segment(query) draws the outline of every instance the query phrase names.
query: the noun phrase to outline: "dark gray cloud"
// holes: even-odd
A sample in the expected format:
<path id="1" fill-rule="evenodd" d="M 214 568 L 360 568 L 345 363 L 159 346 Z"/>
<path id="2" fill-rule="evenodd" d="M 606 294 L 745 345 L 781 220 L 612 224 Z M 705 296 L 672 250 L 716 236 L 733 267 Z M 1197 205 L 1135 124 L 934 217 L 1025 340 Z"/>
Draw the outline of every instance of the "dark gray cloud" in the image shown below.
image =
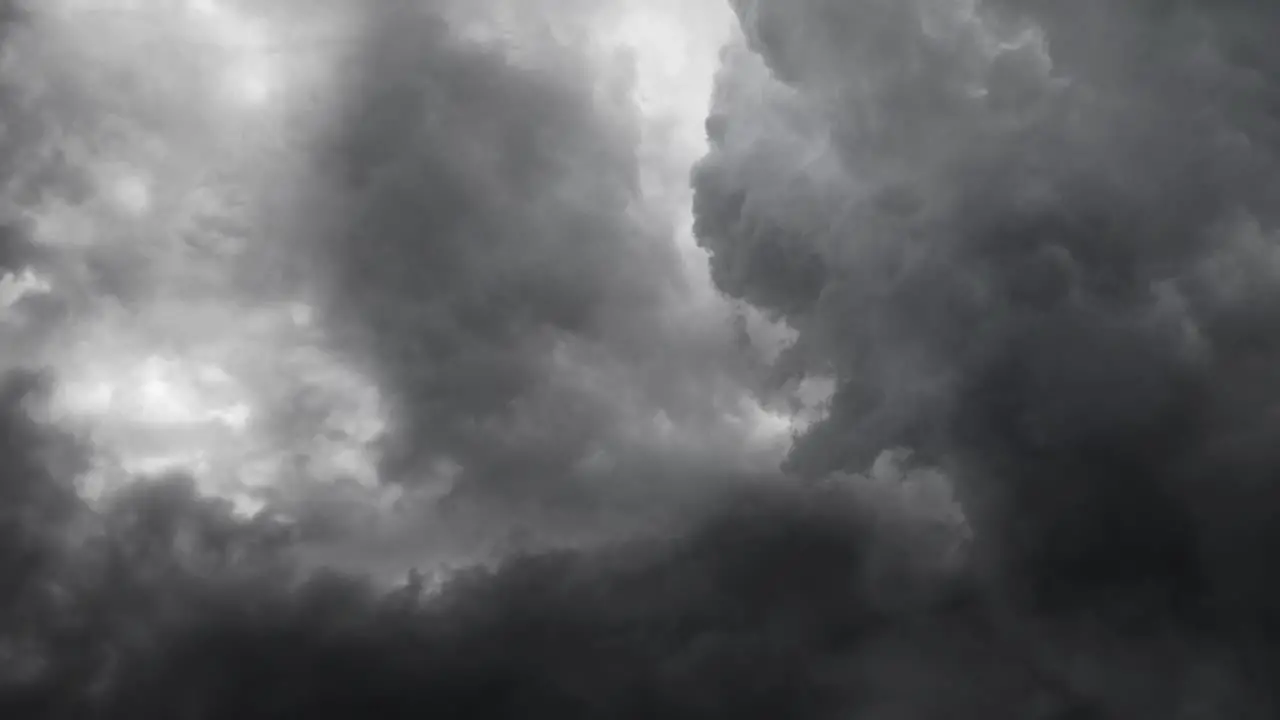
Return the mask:
<path id="1" fill-rule="evenodd" d="M 0 635 L 0 706 L 13 718 L 272 717 L 318 710 L 342 717 L 443 715 L 450 717 L 822 717 L 853 712 L 904 717 L 1165 717 L 1187 704 L 1248 718 L 1258 702 L 1235 678 L 1233 657 L 1182 635 L 1142 634 L 1119 647 L 1089 637 L 1096 625 L 1020 622 L 989 602 L 967 575 L 942 569 L 911 527 L 886 524 L 860 496 L 841 489 L 740 488 L 661 539 L 583 550 L 518 554 L 494 568 L 465 570 L 434 590 L 416 579 L 388 594 L 357 577 L 293 571 L 288 530 L 263 519 L 246 523 L 178 478 L 140 483 L 99 511 L 91 511 L 44 469 L 38 450 L 59 439 L 31 423 L 20 403 L 40 386 L 17 380 L 5 397 L 0 433 L 6 451 L 3 573 L 7 579 Z M 1103 691 L 1117 716 L 1092 702 Z"/>
<path id="2" fill-rule="evenodd" d="M 642 191 L 641 119 L 633 100 L 633 72 L 625 57 L 594 50 L 582 33 L 591 13 L 574 5 L 543 10 L 544 28 L 522 21 L 499 43 L 465 27 L 469 17 L 456 8 L 409 4 L 369 11 L 364 42 L 352 65 L 328 157 L 347 209 L 325 250 L 333 267 L 330 319 L 348 346 L 366 354 L 395 405 L 398 429 L 386 470 L 409 483 L 424 481 L 441 463 L 456 467 L 459 492 L 552 506 L 658 502 L 733 475 L 767 468 L 771 445 L 751 446 L 751 358 L 741 358 L 728 306 L 707 308 L 686 280 L 666 199 L 653 200 Z"/>
<path id="3" fill-rule="evenodd" d="M 739 490 L 665 540 L 626 543 L 602 550 L 537 553 L 510 558 L 497 568 L 462 572 L 428 596 L 416 580 L 388 595 L 355 577 L 290 572 L 288 538 L 266 521 L 238 521 L 179 478 L 139 484 L 100 512 L 89 512 L 25 455 L 52 437 L 32 425 L 18 404 L 32 386 L 17 384 L 7 398 L 0 433 L 6 451 L 3 571 L 7 580 L 0 636 L 0 705 L 10 717 L 35 718 L 268 717 L 322 710 L 336 716 L 569 717 L 818 717 L 845 710 L 1015 718 L 1034 706 L 1070 704 L 1073 695 L 1027 666 L 1021 641 L 996 654 L 986 646 L 1001 639 L 957 577 L 935 572 L 911 536 L 878 529 L 867 509 L 841 490 L 813 493 L 776 489 Z M 40 517 L 22 524 L 13 510 Z M 948 682 L 962 672 L 970 685 Z"/>
<path id="4" fill-rule="evenodd" d="M 697 229 L 721 289 L 784 317 L 800 334 L 789 359 L 800 372 L 833 374 L 838 381 L 828 416 L 797 442 L 787 466 L 801 477 L 865 469 L 885 450 L 903 446 L 948 470 L 966 495 L 980 554 L 1039 602 L 1098 611 L 1121 593 L 1139 594 L 1148 609 L 1208 604 L 1227 625 L 1274 627 L 1274 592 L 1250 559 L 1271 554 L 1275 535 L 1261 518 L 1275 508 L 1272 437 L 1276 385 L 1257 369 L 1275 361 L 1275 215 L 1277 207 L 1276 54 L 1260 29 L 1275 23 L 1275 10 L 1260 3 L 853 2 L 744 0 L 733 3 L 747 40 L 727 52 L 708 129 L 713 148 L 695 171 Z"/>
<path id="5" fill-rule="evenodd" d="M 865 643 L 895 646 L 903 642 L 886 631 L 902 600 L 868 594 L 870 548 L 864 520 L 835 496 L 814 499 L 767 492 L 745 496 L 704 520 L 688 538 L 676 542 L 622 547 L 592 555 L 556 554 L 514 559 L 496 572 L 457 578 L 438 596 L 415 609 L 404 595 L 378 608 L 357 593 L 340 594 L 331 586 L 323 605 L 303 603 L 257 620 L 232 617 L 178 636 L 152 676 L 137 676 L 138 687 L 123 686 L 119 716 L 161 715 L 194 698 L 210 716 L 256 716 L 271 707 L 406 716 L 428 712 L 477 717 L 551 716 L 728 717 L 820 716 L 844 708 L 888 709 L 906 699 L 857 693 L 857 677 L 870 679 L 877 670 L 860 666 L 856 648 Z M 1007 660 L 997 678 L 998 662 L 975 671 L 973 677 L 1006 688 L 1005 700 L 1032 702 L 1045 690 Z M 949 607 L 920 608 L 965 635 L 963 602 Z M 960 709 L 967 691 L 958 689 L 938 702 Z M 925 649 L 921 664 L 964 662 L 961 657 L 929 658 Z M 335 626 L 327 613 L 347 618 Z M 317 626 L 331 628 L 322 642 Z"/>
<path id="6" fill-rule="evenodd" d="M 338 345 L 374 375 L 395 404 L 397 430 L 385 477 L 408 487 L 456 481 L 450 500 L 393 520 L 408 526 L 374 551 L 429 556 L 433 523 L 475 524 L 479 535 L 524 522 L 567 535 L 674 507 L 659 537 L 551 552 L 532 547 L 426 587 L 420 577 L 391 593 L 366 578 L 311 571 L 314 525 L 241 518 L 179 477 L 139 483 L 100 508 L 83 506 L 69 482 L 83 453 L 26 411 L 41 384 L 18 379 L 0 399 L 2 613 L 0 617 L 0 708 L 17 718 L 273 717 L 319 711 L 346 716 L 595 717 L 1269 717 L 1277 616 L 1266 563 L 1276 546 L 1270 528 L 1274 265 L 1268 19 L 1265 5 L 1046 3 L 745 0 L 735 3 L 746 43 L 727 49 L 707 127 L 712 149 L 694 172 L 696 228 L 722 292 L 792 326 L 798 338 L 772 369 L 777 380 L 834 375 L 830 413 L 799 439 L 787 467 L 799 482 L 751 482 L 770 455 L 756 447 L 741 402 L 763 373 L 725 314 L 692 301 L 668 219 L 644 203 L 626 64 L 613 65 L 580 42 L 590 4 L 529 4 L 546 29 L 505 36 L 476 30 L 506 4 L 372 3 L 362 22 L 334 114 L 311 122 L 324 130 L 302 226 L 317 232 L 272 249 L 301 273 L 320 272 L 328 301 L 318 314 Z M 936 540 L 894 483 L 925 493 L 943 475 L 961 485 L 975 543 L 968 564 L 950 534 Z M 364 509 L 334 508 L 341 524 Z"/>

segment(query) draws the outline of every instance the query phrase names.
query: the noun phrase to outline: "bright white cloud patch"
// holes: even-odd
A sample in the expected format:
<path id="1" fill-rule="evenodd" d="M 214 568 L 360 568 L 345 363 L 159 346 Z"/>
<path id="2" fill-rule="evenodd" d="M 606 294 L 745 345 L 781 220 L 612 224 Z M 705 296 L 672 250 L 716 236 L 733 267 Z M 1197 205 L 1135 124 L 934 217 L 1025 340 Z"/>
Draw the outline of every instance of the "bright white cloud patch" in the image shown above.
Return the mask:
<path id="1" fill-rule="evenodd" d="M 102 137 L 71 138 L 64 154 L 88 183 L 91 195 L 83 201 L 53 193 L 38 205 L 24 208 L 37 241 L 53 253 L 47 276 L 34 270 L 0 279 L 0 308 L 7 310 L 34 293 L 53 294 L 72 311 L 31 354 L 51 371 L 56 385 L 41 416 L 85 440 L 93 452 L 91 471 L 79 480 L 86 500 L 104 499 L 144 474 L 191 473 L 203 493 L 227 499 L 245 514 L 306 491 L 306 483 L 351 483 L 368 487 L 376 482 L 376 444 L 385 428 L 381 396 L 371 382 L 339 358 L 311 317 L 305 286 L 273 288 L 278 297 L 247 296 L 236 278 L 242 254 L 265 243 L 286 243 L 286 236 L 253 234 L 255 206 L 229 193 L 255 195 L 260 176 L 287 182 L 287 157 L 257 157 L 249 150 L 255 137 L 281 131 L 273 114 L 253 115 L 249 127 L 237 109 L 273 101 L 283 77 L 273 55 L 275 41 L 267 25 L 218 0 L 91 3 L 69 0 L 50 7 L 33 53 L 46 53 L 32 69 L 71 80 L 66 89 L 101 127 Z M 115 118 L 112 93 L 138 93 Z M 100 78 L 136 78 L 127 88 L 106 84 Z M 127 115 L 135 103 L 140 117 Z"/>
<path id="2" fill-rule="evenodd" d="M 272 37 L 264 23 L 254 20 L 215 0 L 194 0 L 188 4 L 198 26 L 204 31 L 209 42 L 218 46 L 224 56 L 222 74 L 223 91 L 231 102 L 246 106 L 257 106 L 268 102 L 276 90 L 277 70 L 272 63 L 273 43 L 278 41 Z"/>
<path id="3" fill-rule="evenodd" d="M 43 277 L 29 267 L 18 273 L 8 272 L 0 275 L 0 316 L 23 299 L 33 295 L 48 293 L 52 289 L 47 279 Z"/>
<path id="4" fill-rule="evenodd" d="M 644 119 L 642 186 L 645 192 L 660 202 L 670 203 L 675 243 L 683 258 L 686 279 L 694 292 L 688 299 L 690 313 L 710 313 L 727 323 L 734 311 L 710 283 L 706 252 L 697 246 L 692 229 L 692 212 L 688 181 L 692 164 L 706 153 L 705 121 L 720 50 L 731 37 L 732 17 L 728 6 L 714 0 L 679 2 L 672 0 L 630 0 L 619 4 L 616 12 L 606 13 L 602 41 L 606 46 L 625 52 L 635 71 L 635 101 Z M 774 448 L 779 455 L 790 445 L 791 435 L 807 426 L 825 398 L 805 398 L 794 411 L 765 407 L 744 389 L 740 405 L 727 418 L 757 447 Z M 755 325 L 750 335 L 761 339 L 788 333 L 757 314 L 747 311 Z"/>
<path id="5" fill-rule="evenodd" d="M 193 343 L 171 327 L 144 335 L 139 328 L 154 325 L 157 318 L 100 316 L 74 327 L 53 362 L 60 382 L 47 411 L 52 419 L 88 439 L 101 453 L 96 471 L 84 481 L 85 495 L 91 498 L 107 496 L 132 479 L 131 474 L 191 473 L 203 491 L 229 499 L 244 510 L 258 507 L 304 474 L 308 481 L 375 483 L 375 444 L 385 428 L 379 394 L 370 384 L 322 348 L 323 339 L 296 325 L 290 307 L 246 309 L 231 304 L 200 309 L 162 308 L 177 318 L 201 323 L 202 337 Z"/>
<path id="6" fill-rule="evenodd" d="M 127 171 L 117 171 L 108 181 L 108 192 L 112 201 L 119 210 L 130 215 L 139 216 L 144 214 L 150 209 L 152 204 L 151 189 L 145 178 L 136 173 Z"/>
<path id="7" fill-rule="evenodd" d="M 273 80 L 269 70 L 260 63 L 246 62 L 228 72 L 228 84 L 230 93 L 234 99 L 247 105 L 255 106 L 260 105 L 270 100 L 273 90 Z"/>
<path id="8" fill-rule="evenodd" d="M 637 8 L 624 14 L 616 30 L 615 42 L 631 51 L 634 55 L 637 72 L 637 96 L 642 109 L 650 112 L 674 110 L 678 112 L 684 108 L 671 108 L 678 102 L 683 84 L 697 83 L 697 79 L 687 76 L 691 62 L 690 38 L 676 16 L 657 11 Z"/>

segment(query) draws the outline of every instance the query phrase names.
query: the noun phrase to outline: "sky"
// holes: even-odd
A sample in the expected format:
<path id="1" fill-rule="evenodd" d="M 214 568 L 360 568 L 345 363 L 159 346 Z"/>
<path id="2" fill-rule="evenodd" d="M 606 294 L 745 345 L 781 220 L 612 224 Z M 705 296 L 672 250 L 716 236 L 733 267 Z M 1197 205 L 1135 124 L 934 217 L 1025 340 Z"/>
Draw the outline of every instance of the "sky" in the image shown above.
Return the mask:
<path id="1" fill-rule="evenodd" d="M 388 493 L 408 493 L 414 518 L 443 494 L 494 510 L 509 525 L 522 513 L 608 514 L 610 505 L 632 504 L 776 467 L 789 441 L 790 411 L 755 398 L 751 363 L 767 346 L 740 358 L 736 319 L 746 313 L 715 293 L 691 232 L 689 168 L 704 146 L 701 128 L 717 51 L 730 31 L 728 8 L 628 4 L 575 9 L 559 27 L 541 27 L 510 4 L 368 11 L 337 5 L 297 23 L 289 9 L 270 13 L 226 3 L 64 3 L 41 6 L 25 50 L 51 68 L 23 76 L 26 83 L 86 105 L 67 144 L 92 186 L 90 203 L 49 195 L 36 205 L 14 208 L 52 261 L 7 272 L 12 323 L 44 335 L 22 348 L 57 377 L 44 414 L 92 443 L 94 470 L 78 480 L 84 497 L 101 501 L 141 477 L 174 471 L 191 474 L 205 495 L 227 499 L 245 515 L 326 492 L 362 495 L 338 501 L 384 504 Z M 48 326 L 24 317 L 25 306 L 63 303 L 75 292 L 83 304 Z M 438 51 L 419 36 L 448 21 L 466 41 Z M 530 45 L 517 70 L 494 67 L 506 42 Z M 473 83 L 430 68 L 438 60 L 482 77 Z M 443 124 L 439 136 L 416 136 L 434 112 Z M 448 136 L 485 115 L 473 138 Z M 458 194 L 473 193 L 483 204 L 462 211 Z M 601 511 L 577 513 L 568 506 L 599 501 Z M 154 65 L 157 54 L 185 59 L 171 67 Z M 527 181 L 507 176 L 523 160 Z M 581 36 L 557 48 L 561 31 Z"/>
<path id="2" fill-rule="evenodd" d="M 1263 2 L 993 0 L 0 0 L 0 574 L 0 708 L 16 718 L 261 718 L 321 711 L 346 717 L 1271 718 L 1280 589 L 1272 581 L 1276 383 L 1277 74 L 1280 62 L 1264 30 L 1280 18 Z"/>

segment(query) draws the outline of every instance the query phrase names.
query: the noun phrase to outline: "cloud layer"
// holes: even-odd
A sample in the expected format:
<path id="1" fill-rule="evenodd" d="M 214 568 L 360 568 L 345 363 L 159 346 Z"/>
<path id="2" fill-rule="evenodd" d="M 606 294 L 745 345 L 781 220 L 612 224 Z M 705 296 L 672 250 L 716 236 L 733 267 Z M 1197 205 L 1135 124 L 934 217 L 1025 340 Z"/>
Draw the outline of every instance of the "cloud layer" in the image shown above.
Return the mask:
<path id="1" fill-rule="evenodd" d="M 654 105 L 637 102 L 637 66 L 594 38 L 602 19 L 625 3 L 405 2 L 325 6 L 305 27 L 339 29 L 322 58 L 272 61 L 305 81 L 287 92 L 238 61 L 148 69 L 131 47 L 163 17 L 173 38 L 202 25 L 152 9 L 84 46 L 88 26 L 67 0 L 4 43 L 3 333 L 0 405 L 0 711 L 27 718 L 272 717 L 318 711 L 354 716 L 539 717 L 1269 717 L 1279 617 L 1270 576 L 1274 385 L 1275 57 L 1265 33 L 1276 13 L 1263 4 L 1009 1 L 735 0 L 740 33 L 723 52 L 706 125 L 709 149 L 692 174 L 694 225 L 717 291 L 790 330 L 795 342 L 773 358 L 759 317 L 736 324 L 730 302 L 707 297 L 679 244 L 681 192 L 654 166 Z M 84 476 L 111 451 L 214 445 L 207 422 L 173 433 L 173 418 L 215 405 L 191 358 L 218 365 L 256 418 L 221 457 L 239 484 L 209 484 L 199 469 L 127 475 L 110 493 L 86 493 Z M 75 422 L 94 393 L 72 390 L 154 354 L 187 380 L 142 375 L 131 421 Z M 784 443 L 767 411 L 827 383 L 835 392 L 775 473 Z M 195 216 L 221 254 L 176 241 Z M 388 591 L 385 579 L 414 564 L 437 566 Z M 248 486 L 264 511 L 252 517 L 232 502 Z M 284 2 L 258 18 L 269 29 L 296 10 Z M 275 459 L 249 483 L 239 474 L 263 453 Z M 201 189 L 206 215 L 182 201 Z"/>

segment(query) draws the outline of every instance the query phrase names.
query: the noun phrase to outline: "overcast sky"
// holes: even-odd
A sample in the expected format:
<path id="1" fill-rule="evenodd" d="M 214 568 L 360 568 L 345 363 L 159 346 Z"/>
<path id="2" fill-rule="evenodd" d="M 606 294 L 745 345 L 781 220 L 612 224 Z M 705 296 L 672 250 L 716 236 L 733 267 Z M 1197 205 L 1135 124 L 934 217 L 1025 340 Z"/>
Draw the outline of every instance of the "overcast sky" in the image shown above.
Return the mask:
<path id="1" fill-rule="evenodd" d="M 0 446 L 0 572 L 0 699 L 22 717 L 269 717 L 321 709 L 358 716 L 573 717 L 1268 717 L 1278 594 L 1270 579 L 1277 392 L 1277 56 L 1269 35 L 1280 15 L 1264 3 L 1004 0 L 0 0 Z"/>
<path id="2" fill-rule="evenodd" d="M 14 179 L 38 184 L 54 152 L 87 198 L 40 186 L 38 198 L 10 208 L 44 258 L 12 269 L 6 284 L 16 364 L 49 366 L 57 377 L 49 411 L 60 425 L 92 439 L 95 477 L 80 479 L 86 497 L 104 497 L 141 476 L 173 468 L 194 474 L 207 494 L 232 499 L 247 514 L 270 502 L 307 502 L 327 493 L 406 494 L 413 525 L 443 497 L 460 507 L 558 533 L 574 525 L 625 522 L 656 508 L 676 508 L 710 487 L 775 471 L 790 440 L 792 410 L 754 391 L 787 332 L 717 294 L 691 231 L 689 168 L 706 147 L 702 128 L 719 48 L 732 32 L 730 10 L 715 3 L 397 3 L 364 7 L 332 2 L 298 18 L 294 9 L 218 2 L 118 4 L 69 1 L 43 5 L 13 41 L 15 95 L 24 92 L 41 147 L 16 161 Z"/>

